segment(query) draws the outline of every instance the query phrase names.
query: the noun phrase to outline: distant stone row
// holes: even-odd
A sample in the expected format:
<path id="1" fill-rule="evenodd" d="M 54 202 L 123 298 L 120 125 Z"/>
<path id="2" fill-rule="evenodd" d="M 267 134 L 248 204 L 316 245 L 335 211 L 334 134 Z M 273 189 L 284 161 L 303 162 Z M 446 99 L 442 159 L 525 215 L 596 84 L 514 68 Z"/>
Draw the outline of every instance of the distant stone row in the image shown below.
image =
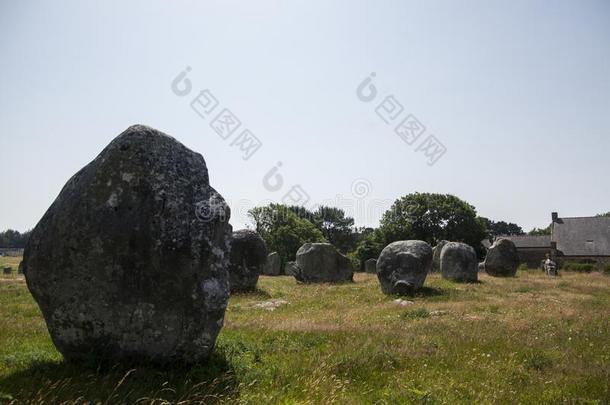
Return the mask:
<path id="1" fill-rule="evenodd" d="M 519 261 L 515 245 L 508 239 L 499 239 L 489 248 L 485 261 L 479 265 L 474 249 L 465 243 L 442 241 L 434 248 L 424 241 L 410 240 L 391 243 L 381 253 L 378 260 L 370 259 L 365 262 L 365 271 L 377 274 L 382 291 L 387 294 L 410 294 L 422 287 L 429 271 L 439 271 L 444 279 L 460 282 L 478 282 L 478 271 L 484 269 L 489 275 L 499 277 L 513 277 L 516 273 Z M 255 289 L 259 274 L 264 274 L 273 276 L 280 275 L 281 263 L 279 255 L 274 252 L 267 256 L 264 241 L 257 233 L 248 229 L 233 233 L 233 247 L 229 269 L 231 292 L 251 291 Z M 324 243 L 307 243 L 300 248 L 296 254 L 296 262 L 287 262 L 285 274 L 294 276 L 297 281 L 308 283 L 330 283 L 352 281 L 353 271 L 350 261 L 336 250 L 332 245 Z"/>

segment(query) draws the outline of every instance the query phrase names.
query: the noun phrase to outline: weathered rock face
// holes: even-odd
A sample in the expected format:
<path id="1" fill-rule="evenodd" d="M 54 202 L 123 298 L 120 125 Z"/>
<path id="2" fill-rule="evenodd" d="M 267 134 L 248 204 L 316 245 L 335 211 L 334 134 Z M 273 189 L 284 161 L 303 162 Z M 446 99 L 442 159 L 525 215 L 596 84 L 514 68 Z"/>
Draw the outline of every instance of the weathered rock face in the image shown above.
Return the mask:
<path id="1" fill-rule="evenodd" d="M 432 264 L 432 249 L 426 242 L 415 240 L 393 242 L 384 248 L 379 257 L 377 264 L 377 275 L 380 282 L 382 291 L 386 294 L 411 294 L 417 289 L 422 287 Z"/>
<path id="2" fill-rule="evenodd" d="M 493 245 L 488 249 L 484 264 L 485 270 L 489 275 L 499 277 L 511 277 L 515 276 L 519 262 L 517 250 L 513 242 L 507 239 L 502 239 L 502 238 L 495 241 Z"/>
<path id="3" fill-rule="evenodd" d="M 375 259 L 367 259 L 364 264 L 365 272 L 375 274 L 376 272 L 377 260 Z"/>
<path id="4" fill-rule="evenodd" d="M 222 197 L 210 185 L 205 161 L 201 155 L 190 150 L 172 138 L 151 128 L 139 125 L 130 127 L 116 138 L 90 163 L 72 177 L 32 232 L 24 254 L 24 270 L 28 287 L 41 309 L 54 344 L 66 359 L 98 358 L 103 359 L 122 359 L 131 358 L 162 362 L 171 361 L 195 362 L 208 357 L 221 328 L 229 294 L 228 271 L 231 227 L 228 223 L 230 212 Z"/>
<path id="5" fill-rule="evenodd" d="M 251 291 L 255 290 L 259 275 L 261 274 L 267 258 L 267 249 L 264 240 L 254 231 L 245 229 L 234 232 L 233 234 L 230 259 L 229 274 L 230 293 L 239 292 Z"/>
<path id="6" fill-rule="evenodd" d="M 298 281 L 307 283 L 340 282 L 353 281 L 353 269 L 351 263 L 347 257 L 338 252 L 333 245 L 326 243 L 306 243 L 296 252 L 296 261 L 297 267 L 294 276 Z"/>
<path id="7" fill-rule="evenodd" d="M 279 276 L 281 272 L 281 258 L 277 252 L 271 252 L 267 257 L 266 263 L 263 268 L 263 274 L 270 276 Z"/>
<path id="8" fill-rule="evenodd" d="M 472 247 L 466 244 L 457 242 L 449 242 L 444 244 L 440 257 L 442 277 L 449 280 L 463 282 L 476 282 L 478 279 L 478 264 L 476 252 Z"/>
<path id="9" fill-rule="evenodd" d="M 441 240 L 433 249 L 433 258 L 432 271 L 435 272 L 440 272 L 441 270 L 441 264 L 440 257 L 443 246 L 449 242 L 445 240 Z"/>
<path id="10" fill-rule="evenodd" d="M 293 276 L 298 273 L 297 269 L 298 269 L 296 262 L 291 261 L 286 263 L 284 271 L 285 275 L 289 276 Z"/>

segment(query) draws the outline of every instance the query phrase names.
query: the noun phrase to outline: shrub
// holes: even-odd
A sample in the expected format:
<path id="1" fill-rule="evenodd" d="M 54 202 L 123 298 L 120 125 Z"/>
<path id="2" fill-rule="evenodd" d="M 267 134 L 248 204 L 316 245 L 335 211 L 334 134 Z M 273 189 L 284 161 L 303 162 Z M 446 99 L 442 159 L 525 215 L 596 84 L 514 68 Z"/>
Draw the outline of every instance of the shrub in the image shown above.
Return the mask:
<path id="1" fill-rule="evenodd" d="M 610 264 L 606 265 L 602 268 L 602 273 L 606 275 L 610 276 Z"/>
<path id="2" fill-rule="evenodd" d="M 568 271 L 572 271 L 584 273 L 588 273 L 593 271 L 597 267 L 593 264 L 589 263 L 580 263 L 568 262 L 563 265 L 563 270 Z"/>

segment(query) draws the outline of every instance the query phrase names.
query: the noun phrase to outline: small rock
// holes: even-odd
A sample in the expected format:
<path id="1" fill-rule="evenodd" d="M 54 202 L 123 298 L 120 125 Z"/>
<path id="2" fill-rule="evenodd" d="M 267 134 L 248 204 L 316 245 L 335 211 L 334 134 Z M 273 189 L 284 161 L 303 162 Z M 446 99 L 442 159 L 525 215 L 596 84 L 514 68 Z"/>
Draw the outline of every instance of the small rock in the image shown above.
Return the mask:
<path id="1" fill-rule="evenodd" d="M 273 300 L 265 301 L 258 303 L 254 304 L 253 307 L 256 308 L 263 309 L 269 311 L 273 311 L 280 306 L 289 304 L 289 302 L 284 300 L 279 299 L 277 300 Z"/>
<path id="2" fill-rule="evenodd" d="M 446 314 L 448 312 L 444 310 L 435 310 L 430 312 L 430 316 L 441 316 Z"/>
<path id="3" fill-rule="evenodd" d="M 412 305 L 415 303 L 412 301 L 400 299 L 396 299 L 395 298 L 394 303 L 400 306 L 407 306 Z"/>

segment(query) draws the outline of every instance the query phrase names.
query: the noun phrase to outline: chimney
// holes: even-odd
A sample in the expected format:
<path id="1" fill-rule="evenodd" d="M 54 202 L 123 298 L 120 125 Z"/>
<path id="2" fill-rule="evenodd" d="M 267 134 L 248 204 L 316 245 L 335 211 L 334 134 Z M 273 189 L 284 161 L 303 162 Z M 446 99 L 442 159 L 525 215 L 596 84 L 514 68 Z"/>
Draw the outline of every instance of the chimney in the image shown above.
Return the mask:
<path id="1" fill-rule="evenodd" d="M 553 223 L 557 222 L 558 218 L 558 213 L 556 212 L 552 212 L 552 221 Z"/>

